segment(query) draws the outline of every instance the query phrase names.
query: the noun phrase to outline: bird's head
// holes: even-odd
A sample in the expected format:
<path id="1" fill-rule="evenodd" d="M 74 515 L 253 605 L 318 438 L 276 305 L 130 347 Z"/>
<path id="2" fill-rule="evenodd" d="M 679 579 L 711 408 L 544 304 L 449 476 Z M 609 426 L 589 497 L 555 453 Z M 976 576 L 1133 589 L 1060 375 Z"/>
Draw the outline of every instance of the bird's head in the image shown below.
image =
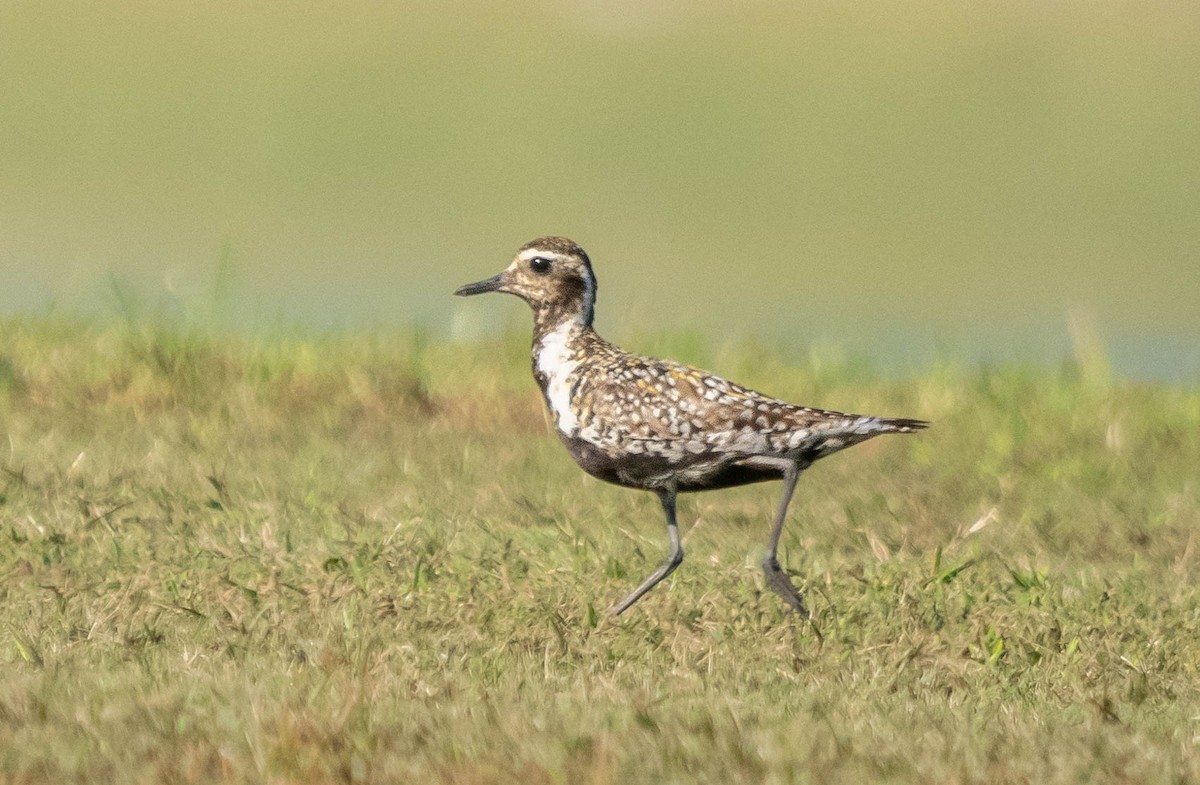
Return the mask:
<path id="1" fill-rule="evenodd" d="M 589 258 L 583 249 L 571 240 L 560 237 L 542 237 L 522 246 L 506 269 L 493 277 L 460 287 L 454 294 L 466 296 L 490 292 L 502 292 L 515 295 L 526 301 L 534 311 L 536 321 L 549 327 L 573 319 L 586 326 L 591 324 L 597 289 Z"/>

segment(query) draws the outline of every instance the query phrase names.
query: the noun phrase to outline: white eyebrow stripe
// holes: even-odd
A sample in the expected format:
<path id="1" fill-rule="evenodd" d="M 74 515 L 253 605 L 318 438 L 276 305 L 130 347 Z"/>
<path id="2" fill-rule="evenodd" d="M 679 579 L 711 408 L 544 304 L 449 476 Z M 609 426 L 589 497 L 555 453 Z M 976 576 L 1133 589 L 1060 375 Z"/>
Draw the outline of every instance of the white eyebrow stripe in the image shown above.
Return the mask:
<path id="1" fill-rule="evenodd" d="M 527 261 L 535 257 L 552 258 L 564 258 L 561 254 L 551 251 L 535 248 L 531 248 L 523 251 L 517 256 L 520 260 Z"/>

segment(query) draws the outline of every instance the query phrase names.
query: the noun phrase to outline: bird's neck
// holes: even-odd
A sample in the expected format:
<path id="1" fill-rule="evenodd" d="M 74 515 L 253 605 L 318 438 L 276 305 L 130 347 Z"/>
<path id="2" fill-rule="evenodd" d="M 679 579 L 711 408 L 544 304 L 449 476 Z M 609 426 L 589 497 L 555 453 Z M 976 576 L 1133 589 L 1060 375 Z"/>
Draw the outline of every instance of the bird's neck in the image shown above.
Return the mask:
<path id="1" fill-rule="evenodd" d="M 564 348 L 572 348 L 582 340 L 586 340 L 585 336 L 594 333 L 593 327 L 579 319 L 567 318 L 555 320 L 535 320 L 535 324 L 532 339 L 532 351 L 536 365 L 538 356 L 549 344 Z"/>
<path id="2" fill-rule="evenodd" d="M 536 309 L 534 313 L 534 327 L 533 336 L 535 348 L 541 338 L 554 333 L 566 333 L 577 334 L 583 332 L 592 331 L 592 309 L 577 303 L 572 306 L 552 305 Z"/>

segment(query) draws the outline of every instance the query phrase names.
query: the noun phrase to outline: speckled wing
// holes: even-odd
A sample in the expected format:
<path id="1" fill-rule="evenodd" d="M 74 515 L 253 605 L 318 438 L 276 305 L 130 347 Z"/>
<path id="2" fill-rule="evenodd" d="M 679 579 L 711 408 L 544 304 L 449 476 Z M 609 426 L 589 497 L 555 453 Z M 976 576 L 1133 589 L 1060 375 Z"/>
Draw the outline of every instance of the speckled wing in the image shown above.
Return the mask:
<path id="1" fill-rule="evenodd" d="M 784 455 L 808 452 L 823 455 L 884 431 L 878 419 L 792 405 L 682 364 L 623 354 L 599 360 L 606 366 L 582 375 L 573 395 L 582 414 L 580 435 L 602 449 L 624 452 L 687 455 L 721 454 L 729 456 Z"/>

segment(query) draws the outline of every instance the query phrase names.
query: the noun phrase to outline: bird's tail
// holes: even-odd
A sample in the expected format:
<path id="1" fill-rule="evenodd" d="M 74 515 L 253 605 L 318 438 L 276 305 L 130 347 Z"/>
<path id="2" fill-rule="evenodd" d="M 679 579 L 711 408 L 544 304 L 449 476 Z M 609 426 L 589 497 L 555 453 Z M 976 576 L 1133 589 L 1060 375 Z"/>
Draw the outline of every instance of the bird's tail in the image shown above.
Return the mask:
<path id="1" fill-rule="evenodd" d="M 905 418 L 877 418 L 878 433 L 911 433 L 926 429 L 930 423 L 922 420 Z"/>

